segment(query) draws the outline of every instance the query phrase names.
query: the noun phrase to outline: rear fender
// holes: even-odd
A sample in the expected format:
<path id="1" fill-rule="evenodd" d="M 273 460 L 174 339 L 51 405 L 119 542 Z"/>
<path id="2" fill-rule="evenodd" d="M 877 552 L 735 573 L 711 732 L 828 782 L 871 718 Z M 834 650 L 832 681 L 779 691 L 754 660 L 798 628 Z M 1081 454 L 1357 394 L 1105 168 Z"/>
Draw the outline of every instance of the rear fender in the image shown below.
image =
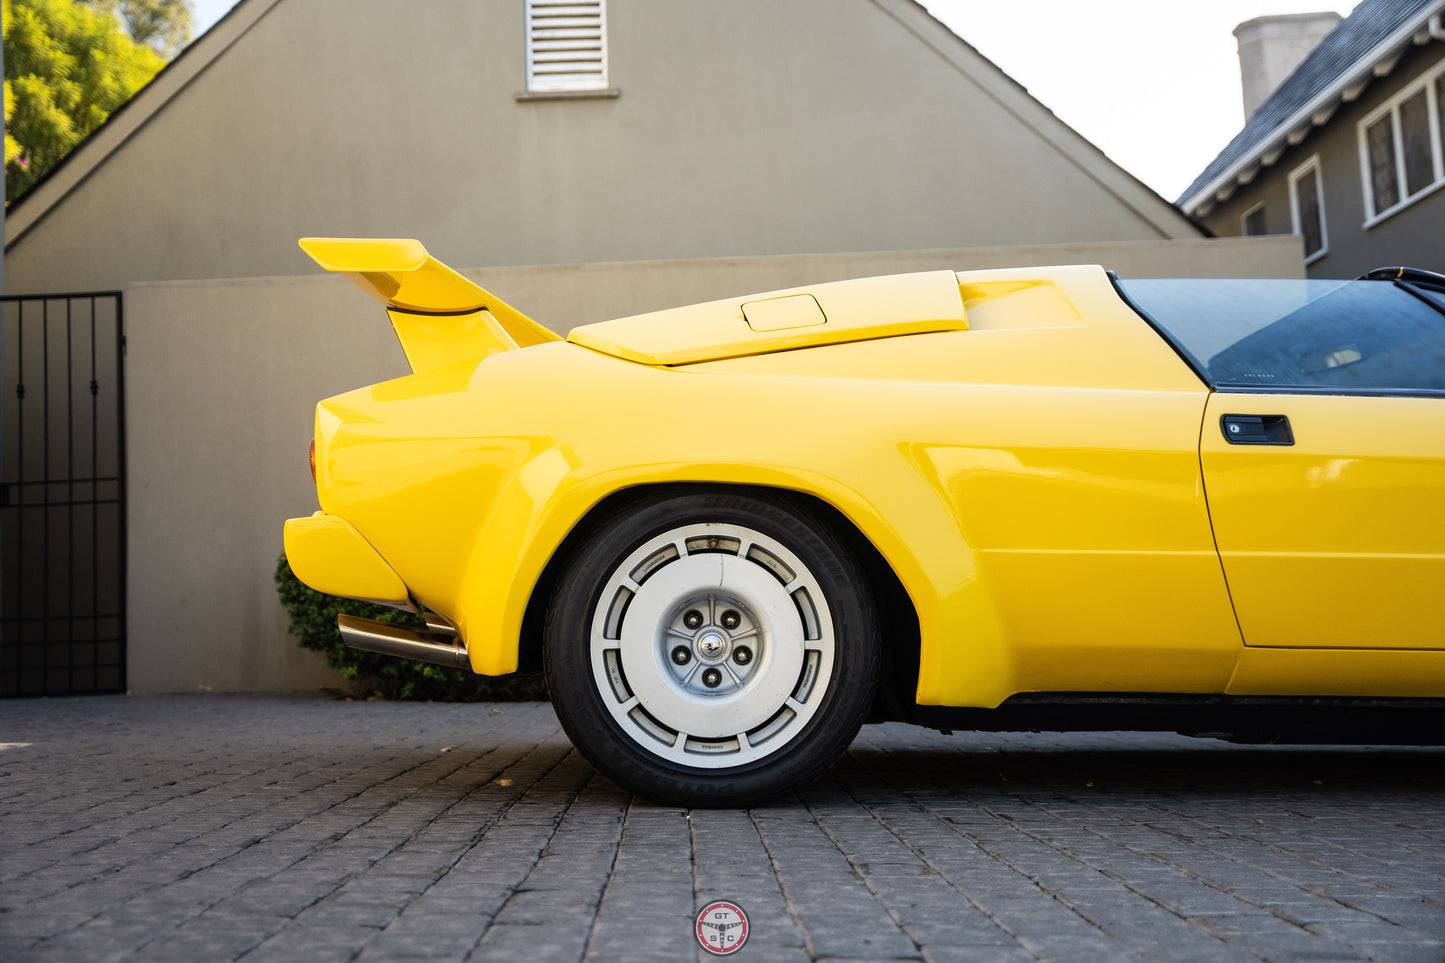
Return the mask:
<path id="1" fill-rule="evenodd" d="M 735 485 L 783 489 L 813 496 L 839 510 L 880 553 L 899 579 L 917 612 L 921 644 L 918 702 L 927 704 L 964 698 L 966 704 L 995 705 L 1013 692 L 1014 675 L 994 601 L 984 588 L 973 554 L 939 494 L 905 457 L 899 457 L 887 473 L 880 473 L 878 491 L 865 495 L 818 474 L 786 466 L 678 464 L 629 469 L 589 477 L 576 474 L 578 460 L 565 445 L 543 451 L 530 458 L 506 486 L 482 530 L 459 593 L 459 626 L 476 672 L 497 675 L 517 671 L 524 615 L 547 565 L 573 530 L 606 498 L 635 487 L 664 484 Z M 949 665 L 960 657 L 959 647 L 967 647 L 967 693 L 944 692 L 948 680 L 960 677 Z"/>

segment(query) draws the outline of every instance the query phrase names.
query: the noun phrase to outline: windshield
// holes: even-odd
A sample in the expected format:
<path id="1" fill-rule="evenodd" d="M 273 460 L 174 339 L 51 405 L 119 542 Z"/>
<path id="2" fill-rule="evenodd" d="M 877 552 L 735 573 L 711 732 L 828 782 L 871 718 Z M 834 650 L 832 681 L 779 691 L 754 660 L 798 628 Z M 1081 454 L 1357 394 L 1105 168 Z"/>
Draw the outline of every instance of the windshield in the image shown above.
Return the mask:
<path id="1" fill-rule="evenodd" d="M 1426 288 L 1389 281 L 1142 279 L 1118 282 L 1121 290 L 1213 387 L 1319 391 L 1426 392 L 1445 391 L 1445 297 Z"/>

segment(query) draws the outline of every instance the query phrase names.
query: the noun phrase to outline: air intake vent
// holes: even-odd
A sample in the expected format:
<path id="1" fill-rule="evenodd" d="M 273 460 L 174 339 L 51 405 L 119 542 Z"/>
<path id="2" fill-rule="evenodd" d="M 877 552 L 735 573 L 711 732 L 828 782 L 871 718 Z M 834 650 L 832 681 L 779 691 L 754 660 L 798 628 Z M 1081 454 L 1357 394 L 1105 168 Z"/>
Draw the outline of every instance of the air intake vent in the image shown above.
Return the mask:
<path id="1" fill-rule="evenodd" d="M 526 0 L 526 19 L 528 91 L 539 92 L 606 89 L 608 85 L 607 76 L 605 14 L 604 0 L 581 2 L 573 0 Z"/>

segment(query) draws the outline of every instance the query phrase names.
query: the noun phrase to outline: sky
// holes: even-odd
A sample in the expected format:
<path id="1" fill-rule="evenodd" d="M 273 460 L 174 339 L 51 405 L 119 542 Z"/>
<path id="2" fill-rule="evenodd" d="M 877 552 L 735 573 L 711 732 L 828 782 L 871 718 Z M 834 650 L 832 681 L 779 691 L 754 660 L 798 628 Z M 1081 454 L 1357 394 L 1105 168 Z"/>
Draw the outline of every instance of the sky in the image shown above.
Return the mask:
<path id="1" fill-rule="evenodd" d="M 1053 113 L 1105 152 L 1110 158 L 1172 202 L 1244 126 L 1235 26 L 1257 16 L 1330 10 L 1347 16 L 1356 4 L 1347 0 L 1038 0 L 1020 0 L 1007 4 L 991 0 L 922 0 L 932 13 L 1027 89 Z"/>
<path id="2" fill-rule="evenodd" d="M 1262 15 L 1332 10 L 1346 16 L 1356 4 L 1345 0 L 1016 0 L 923 0 L 925 7 L 1127 171 L 1173 202 L 1243 125 L 1237 43 L 1231 32 L 1239 23 Z M 195 27 L 198 35 L 233 7 L 235 0 L 194 0 Z"/>

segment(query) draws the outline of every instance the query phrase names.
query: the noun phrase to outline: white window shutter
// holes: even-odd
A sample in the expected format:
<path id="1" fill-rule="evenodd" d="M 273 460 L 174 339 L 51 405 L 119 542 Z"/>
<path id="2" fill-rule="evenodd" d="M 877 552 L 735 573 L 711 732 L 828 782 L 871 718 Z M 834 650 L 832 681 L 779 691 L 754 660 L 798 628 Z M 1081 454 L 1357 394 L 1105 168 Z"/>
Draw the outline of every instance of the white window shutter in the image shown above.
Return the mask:
<path id="1" fill-rule="evenodd" d="M 606 89 L 608 85 L 606 51 L 605 0 L 525 0 L 527 90 L 538 92 Z"/>

